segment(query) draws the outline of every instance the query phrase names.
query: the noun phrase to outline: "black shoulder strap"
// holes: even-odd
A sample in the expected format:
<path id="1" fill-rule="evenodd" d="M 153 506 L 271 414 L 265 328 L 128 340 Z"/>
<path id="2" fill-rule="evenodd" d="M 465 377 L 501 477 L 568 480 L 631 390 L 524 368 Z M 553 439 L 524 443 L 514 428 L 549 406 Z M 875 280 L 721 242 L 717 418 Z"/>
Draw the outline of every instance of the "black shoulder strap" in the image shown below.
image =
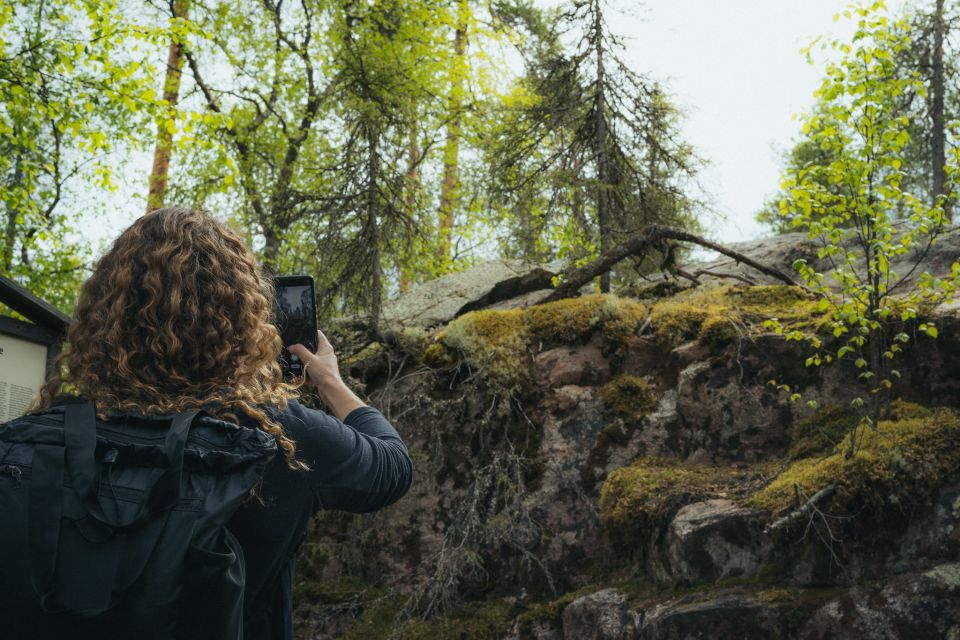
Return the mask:
<path id="1" fill-rule="evenodd" d="M 64 432 L 66 451 L 66 460 L 75 491 L 92 517 L 102 523 L 120 529 L 133 529 L 145 523 L 154 515 L 172 507 L 178 501 L 182 473 L 184 449 L 191 424 L 198 411 L 178 413 L 171 416 L 171 425 L 165 440 L 166 467 L 158 470 L 143 489 L 148 497 L 135 514 L 124 520 L 112 518 L 106 514 L 99 500 L 96 483 L 97 471 L 95 458 L 96 438 L 95 408 L 89 404 L 74 404 L 65 406 Z"/>

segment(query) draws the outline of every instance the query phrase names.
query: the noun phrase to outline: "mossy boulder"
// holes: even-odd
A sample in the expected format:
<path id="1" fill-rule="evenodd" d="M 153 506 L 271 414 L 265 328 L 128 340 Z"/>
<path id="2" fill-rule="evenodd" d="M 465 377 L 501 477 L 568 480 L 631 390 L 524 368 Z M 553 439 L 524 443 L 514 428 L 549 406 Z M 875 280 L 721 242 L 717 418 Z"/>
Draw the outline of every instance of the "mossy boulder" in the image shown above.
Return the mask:
<path id="1" fill-rule="evenodd" d="M 824 315 L 811 295 L 798 287 L 783 285 L 744 286 L 740 285 L 717 285 L 685 290 L 654 305 L 650 315 L 656 338 L 662 344 L 671 348 L 687 340 L 700 339 L 715 353 L 741 336 L 764 332 L 763 321 L 775 318 L 791 329 L 805 328 L 815 331 L 824 331 L 827 326 Z"/>
<path id="2" fill-rule="evenodd" d="M 476 368 L 490 385 L 517 391 L 531 381 L 531 354 L 550 346 L 583 343 L 598 332 L 605 349 L 613 349 L 626 343 L 635 333 L 647 315 L 646 308 L 639 302 L 610 295 L 597 294 L 553 302 L 523 309 L 475 311 L 464 315 L 450 323 L 436 338 L 440 343 L 461 353 L 469 365 Z"/>
<path id="3" fill-rule="evenodd" d="M 853 516 L 863 525 L 865 518 L 875 521 L 890 516 L 885 522 L 892 526 L 917 505 L 929 501 L 940 487 L 960 480 L 960 416 L 952 409 L 925 410 L 899 402 L 895 415 L 906 416 L 898 419 L 880 421 L 876 429 L 864 429 L 859 439 L 858 450 L 854 456 L 848 457 L 848 442 L 844 439 L 836 445 L 830 455 L 801 458 L 793 462 L 772 482 L 748 500 L 746 504 L 779 514 L 800 506 L 796 500 L 811 496 L 829 485 L 836 486 L 836 492 L 821 508 L 831 515 L 843 517 Z"/>
<path id="4" fill-rule="evenodd" d="M 771 464 L 749 466 L 740 464 L 720 465 L 704 465 L 673 458 L 647 458 L 638 459 L 630 465 L 613 471 L 606 480 L 600 493 L 600 517 L 603 524 L 616 540 L 636 540 L 666 524 L 677 510 L 685 504 L 706 498 L 734 496 L 757 485 L 765 474 L 771 471 Z"/>

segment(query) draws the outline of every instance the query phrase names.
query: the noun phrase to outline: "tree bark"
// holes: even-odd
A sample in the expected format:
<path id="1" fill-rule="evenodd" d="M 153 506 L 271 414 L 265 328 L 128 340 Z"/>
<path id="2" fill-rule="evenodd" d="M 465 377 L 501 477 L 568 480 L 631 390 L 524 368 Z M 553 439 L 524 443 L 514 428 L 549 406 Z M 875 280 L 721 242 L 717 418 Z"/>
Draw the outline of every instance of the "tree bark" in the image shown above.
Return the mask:
<path id="1" fill-rule="evenodd" d="M 607 272 L 622 260 L 632 256 L 641 256 L 651 249 L 660 249 L 667 240 L 690 242 L 718 252 L 789 285 L 800 286 L 792 277 L 776 268 L 764 265 L 743 254 L 686 231 L 664 226 L 652 225 L 645 228 L 622 243 L 608 250 L 591 263 L 567 273 L 564 280 L 542 303 L 554 301 L 575 296 L 581 288 L 595 278 Z"/>
<path id="2" fill-rule="evenodd" d="M 379 242 L 379 232 L 377 216 L 379 168 L 378 143 L 378 136 L 372 123 L 367 123 L 366 127 L 367 143 L 367 189 L 366 198 L 367 216 L 366 225 L 367 236 L 371 253 L 371 300 L 369 320 L 369 328 L 371 336 L 376 336 L 379 332 L 379 324 L 382 306 L 382 269 Z"/>
<path id="3" fill-rule="evenodd" d="M 594 140 L 594 153 L 597 165 L 597 218 L 599 230 L 599 250 L 602 255 L 611 248 L 611 217 L 609 192 L 610 170 L 609 172 L 608 125 L 606 118 L 605 73 L 603 62 L 602 14 L 599 2 L 595 1 L 594 14 L 594 30 L 596 57 L 596 86 L 594 100 L 595 135 Z M 604 271 L 600 276 L 600 289 L 604 294 L 610 290 L 610 271 Z"/>
<path id="4" fill-rule="evenodd" d="M 420 168 L 421 154 L 418 142 L 418 128 L 415 121 L 409 126 L 408 152 L 407 159 L 405 204 L 408 216 L 414 218 L 417 202 L 417 196 L 420 186 Z M 399 288 L 400 292 L 407 292 L 411 286 L 411 278 L 409 260 L 400 266 L 400 275 Z"/>
<path id="5" fill-rule="evenodd" d="M 158 126 L 157 141 L 149 183 L 146 214 L 163 206 L 168 179 L 173 134 L 163 121 Z M 171 111 L 177 106 L 184 59 L 183 49 L 179 41 L 172 39 L 169 47 L 167 65 L 164 84 L 163 98 Z M 172 11 L 174 18 L 188 18 L 188 0 L 173 0 Z"/>
<path id="6" fill-rule="evenodd" d="M 458 162 L 460 141 L 462 133 L 463 90 L 463 81 L 465 69 L 465 54 L 467 39 L 467 14 L 468 8 L 465 0 L 460 0 L 458 8 L 458 22 L 455 33 L 454 46 L 454 57 L 451 65 L 453 76 L 449 99 L 449 119 L 443 157 L 443 178 L 441 187 L 438 232 L 437 262 L 441 273 L 446 272 L 451 256 L 452 236 L 458 198 L 459 182 Z"/>
<path id="7" fill-rule="evenodd" d="M 932 150 L 932 185 L 934 198 L 944 197 L 943 208 L 947 223 L 951 220 L 951 211 L 950 204 L 946 197 L 946 164 L 945 149 L 946 145 L 944 93 L 944 48 L 943 43 L 945 32 L 944 9 L 944 0 L 936 0 L 934 20 L 934 43 L 932 61 L 931 90 Z"/>

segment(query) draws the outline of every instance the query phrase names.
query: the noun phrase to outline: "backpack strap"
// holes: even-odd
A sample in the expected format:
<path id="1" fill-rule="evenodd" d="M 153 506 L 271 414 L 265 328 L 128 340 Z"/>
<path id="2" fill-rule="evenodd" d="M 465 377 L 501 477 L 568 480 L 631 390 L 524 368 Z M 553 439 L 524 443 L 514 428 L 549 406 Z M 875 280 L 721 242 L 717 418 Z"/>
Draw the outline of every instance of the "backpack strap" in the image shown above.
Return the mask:
<path id="1" fill-rule="evenodd" d="M 45 610 L 49 610 L 49 598 L 54 589 L 54 579 L 62 510 L 64 467 L 64 447 L 50 444 L 39 444 L 34 447 L 33 462 L 33 475 L 30 487 L 28 510 L 29 553 L 32 570 L 32 584 L 35 592 L 40 598 L 40 605 Z"/>
<path id="2" fill-rule="evenodd" d="M 106 514 L 98 497 L 96 457 L 96 419 L 94 407 L 90 404 L 72 404 L 65 407 L 64 434 L 66 449 L 66 460 L 75 491 L 82 501 L 90 516 L 102 523 L 119 530 L 131 530 L 143 525 L 155 515 L 174 506 L 179 498 L 185 445 L 191 424 L 198 411 L 177 413 L 170 416 L 171 426 L 167 433 L 164 446 L 167 467 L 156 470 L 148 488 L 148 495 L 135 514 L 126 519 L 112 518 Z"/>

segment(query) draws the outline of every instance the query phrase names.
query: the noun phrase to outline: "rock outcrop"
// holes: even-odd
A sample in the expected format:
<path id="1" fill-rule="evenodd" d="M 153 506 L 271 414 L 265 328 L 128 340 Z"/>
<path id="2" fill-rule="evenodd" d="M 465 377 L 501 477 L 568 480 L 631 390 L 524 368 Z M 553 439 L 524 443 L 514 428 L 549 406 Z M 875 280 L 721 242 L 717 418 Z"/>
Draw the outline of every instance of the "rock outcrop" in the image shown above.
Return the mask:
<path id="1" fill-rule="evenodd" d="M 847 459 L 843 445 L 852 425 L 854 366 L 807 367 L 804 346 L 765 331 L 767 317 L 822 333 L 826 325 L 814 299 L 789 286 L 714 282 L 653 298 L 589 295 L 544 305 L 464 312 L 465 306 L 500 298 L 492 276 L 479 288 L 441 303 L 438 292 L 411 303 L 396 326 L 418 326 L 417 336 L 354 355 L 349 369 L 366 385 L 366 394 L 397 426 L 411 448 L 417 477 L 407 497 L 383 512 L 364 517 L 323 513 L 305 544 L 298 585 L 300 638 L 637 639 L 642 638 L 945 638 L 960 635 L 960 414 L 960 309 L 948 306 L 930 313 L 940 338 L 912 335 L 908 351 L 897 356 L 902 378 L 892 391 L 897 400 L 874 431 L 863 432 L 860 455 Z M 811 252 L 797 237 L 737 247 L 783 268 Z M 957 257 L 960 234 L 945 235 L 925 264 L 943 274 Z M 772 379 L 820 405 L 816 411 L 770 383 Z M 834 488 L 821 502 L 809 498 L 828 485 Z M 736 265 L 717 263 L 714 270 L 729 271 Z"/>

